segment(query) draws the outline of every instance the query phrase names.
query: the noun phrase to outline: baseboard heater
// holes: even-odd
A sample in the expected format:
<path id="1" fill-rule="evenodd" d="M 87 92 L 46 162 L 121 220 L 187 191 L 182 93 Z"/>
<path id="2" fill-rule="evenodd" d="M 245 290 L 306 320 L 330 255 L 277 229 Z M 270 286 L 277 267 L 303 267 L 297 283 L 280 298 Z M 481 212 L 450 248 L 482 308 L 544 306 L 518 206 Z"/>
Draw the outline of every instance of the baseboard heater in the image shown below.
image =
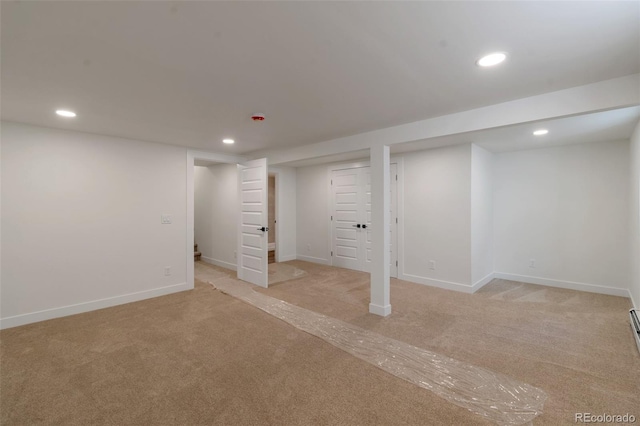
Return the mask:
<path id="1" fill-rule="evenodd" d="M 632 331 L 633 332 L 638 349 L 640 352 L 640 321 L 637 314 L 637 311 L 631 308 L 630 313 L 630 320 Z"/>

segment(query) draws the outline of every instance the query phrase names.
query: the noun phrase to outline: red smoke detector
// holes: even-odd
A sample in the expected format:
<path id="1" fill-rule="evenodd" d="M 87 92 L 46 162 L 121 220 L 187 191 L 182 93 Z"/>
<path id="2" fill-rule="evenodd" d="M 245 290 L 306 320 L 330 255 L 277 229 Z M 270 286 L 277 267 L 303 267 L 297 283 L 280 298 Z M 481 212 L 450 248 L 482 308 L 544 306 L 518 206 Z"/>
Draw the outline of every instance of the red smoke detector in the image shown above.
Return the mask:
<path id="1" fill-rule="evenodd" d="M 251 117 L 253 121 L 264 121 L 265 119 L 265 115 L 261 113 L 257 113 L 259 114 L 253 114 Z"/>

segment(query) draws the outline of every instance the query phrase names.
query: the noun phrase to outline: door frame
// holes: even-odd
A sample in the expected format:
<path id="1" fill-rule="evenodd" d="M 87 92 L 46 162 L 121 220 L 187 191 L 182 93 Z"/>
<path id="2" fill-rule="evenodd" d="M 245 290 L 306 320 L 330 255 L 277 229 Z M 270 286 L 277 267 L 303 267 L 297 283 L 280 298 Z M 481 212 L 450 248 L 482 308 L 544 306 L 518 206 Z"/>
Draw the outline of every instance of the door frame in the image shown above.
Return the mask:
<path id="1" fill-rule="evenodd" d="M 186 156 L 186 258 L 186 281 L 188 289 L 193 289 L 195 281 L 193 248 L 194 246 L 195 204 L 194 183 L 194 168 L 196 160 L 210 161 L 214 163 L 237 164 L 241 162 L 246 161 L 246 157 L 213 153 L 204 151 L 187 149 Z"/>
<path id="2" fill-rule="evenodd" d="M 403 249 L 404 245 L 404 189 L 403 185 L 404 179 L 404 156 L 391 156 L 390 160 L 390 164 L 396 164 L 396 171 L 398 178 L 396 188 L 396 206 L 397 210 L 396 215 L 398 219 L 397 234 L 397 262 L 398 260 L 397 278 L 404 274 L 403 264 L 402 260 L 404 257 Z M 331 253 L 333 245 L 333 230 L 331 220 L 333 213 L 333 203 L 331 177 L 333 171 L 354 168 L 370 167 L 370 160 L 363 160 L 363 161 L 332 164 L 327 167 L 328 207 L 329 217 L 327 218 L 328 228 L 328 265 L 333 266 L 333 257 Z"/>
<path id="3" fill-rule="evenodd" d="M 267 180 L 270 176 L 274 176 L 275 180 L 275 207 L 274 211 L 275 217 L 275 238 L 274 238 L 276 246 L 275 251 L 275 262 L 278 263 L 281 257 L 280 252 L 282 246 L 277 243 L 281 240 L 280 233 L 281 233 L 279 223 L 278 225 L 279 214 L 280 182 L 281 178 L 280 171 L 276 169 L 272 170 L 272 168 L 267 165 Z"/>

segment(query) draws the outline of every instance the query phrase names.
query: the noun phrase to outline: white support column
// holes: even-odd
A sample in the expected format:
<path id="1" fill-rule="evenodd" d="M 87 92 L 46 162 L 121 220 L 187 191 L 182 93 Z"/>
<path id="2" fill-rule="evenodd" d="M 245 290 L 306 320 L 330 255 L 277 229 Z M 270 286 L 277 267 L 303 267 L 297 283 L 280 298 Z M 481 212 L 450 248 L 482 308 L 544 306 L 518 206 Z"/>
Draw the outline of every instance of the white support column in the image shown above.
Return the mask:
<path id="1" fill-rule="evenodd" d="M 375 146 L 370 149 L 371 191 L 371 214 L 372 258 L 370 287 L 371 295 L 371 300 L 368 312 L 382 316 L 387 316 L 391 313 L 390 296 L 390 165 L 390 155 L 389 146 Z"/>

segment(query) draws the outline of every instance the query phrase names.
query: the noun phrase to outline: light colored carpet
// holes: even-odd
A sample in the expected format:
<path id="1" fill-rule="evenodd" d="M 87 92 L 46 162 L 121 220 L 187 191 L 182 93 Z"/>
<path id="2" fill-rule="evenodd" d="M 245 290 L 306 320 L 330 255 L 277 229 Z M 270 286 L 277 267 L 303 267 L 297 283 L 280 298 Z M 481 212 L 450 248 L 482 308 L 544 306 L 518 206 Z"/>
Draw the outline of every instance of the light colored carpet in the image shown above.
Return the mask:
<path id="1" fill-rule="evenodd" d="M 208 425 L 212 424 L 275 425 L 369 425 L 373 424 L 450 425 L 485 424 L 478 416 L 376 368 L 253 307 L 198 282 L 194 290 L 64 318 L 0 331 L 0 424 L 5 425 L 56 424 L 73 425 Z M 640 419 L 640 359 L 628 323 L 628 299 L 494 280 L 473 296 L 392 280 L 392 316 L 383 318 L 368 314 L 368 274 L 296 261 L 286 263 L 308 272 L 306 276 L 257 291 L 434 352 L 495 371 L 540 388 L 549 395 L 543 414 L 534 421 L 535 425 L 574 424 L 574 412 L 633 414 Z M 205 265 L 215 270 L 233 277 L 233 272 Z"/>
<path id="2" fill-rule="evenodd" d="M 236 275 L 235 271 L 227 270 L 220 268 L 214 268 L 213 266 L 201 261 L 196 261 L 194 265 L 194 272 L 195 278 L 201 281 L 206 282 L 212 282 L 218 279 L 224 278 Z"/>
<path id="3" fill-rule="evenodd" d="M 475 294 L 464 294 L 392 279 L 391 286 L 392 315 L 386 318 L 367 314 L 369 299 L 369 274 L 293 260 L 292 265 L 301 265 L 309 274 L 303 285 L 286 283 L 273 288 L 255 290 L 301 307 L 334 317 L 420 347 L 499 372 L 542 389 L 549 394 L 543 414 L 533 422 L 546 425 L 573 424 L 575 412 L 604 413 L 632 413 L 640 420 L 640 357 L 629 326 L 630 301 L 626 298 L 554 288 L 495 279 Z"/>
<path id="4" fill-rule="evenodd" d="M 268 265 L 268 269 L 269 279 L 268 277 L 269 286 L 280 283 L 296 279 L 301 278 L 307 275 L 306 271 L 300 268 L 290 264 L 286 263 L 273 263 Z"/>
<path id="5" fill-rule="evenodd" d="M 268 281 L 270 286 L 279 283 L 304 277 L 308 274 L 301 268 L 285 263 L 272 263 L 268 265 Z M 236 277 L 236 271 L 228 270 L 222 268 L 218 268 L 213 265 L 200 261 L 195 262 L 195 278 L 205 282 L 213 282 L 218 279 L 229 277 L 229 276 Z"/>

